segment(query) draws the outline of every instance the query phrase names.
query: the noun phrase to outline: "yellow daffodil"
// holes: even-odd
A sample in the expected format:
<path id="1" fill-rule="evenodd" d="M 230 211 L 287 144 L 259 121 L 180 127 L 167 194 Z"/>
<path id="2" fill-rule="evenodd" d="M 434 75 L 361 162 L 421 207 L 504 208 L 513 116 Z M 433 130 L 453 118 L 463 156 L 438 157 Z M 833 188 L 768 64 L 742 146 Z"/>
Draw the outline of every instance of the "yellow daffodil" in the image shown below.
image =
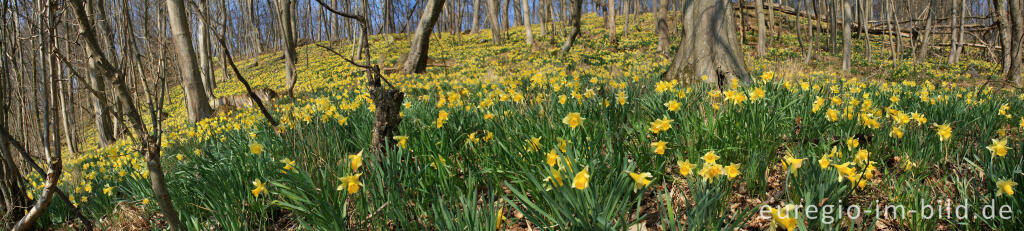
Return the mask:
<path id="1" fill-rule="evenodd" d="M 667 142 L 663 141 L 657 141 L 659 142 L 654 142 L 650 144 L 652 147 L 653 148 L 653 152 L 659 155 L 663 155 L 664 154 L 666 149 L 667 149 Z"/>
<path id="2" fill-rule="evenodd" d="M 359 187 L 363 184 L 358 180 L 362 173 L 358 173 L 360 174 L 351 175 L 339 178 L 339 180 L 342 183 L 335 189 L 339 191 L 344 190 L 349 194 L 353 194 L 359 191 Z"/>
<path id="3" fill-rule="evenodd" d="M 103 194 L 106 194 L 108 196 L 112 196 L 112 195 L 114 188 L 115 187 L 108 185 L 110 184 L 105 184 L 103 191 Z"/>
<path id="4" fill-rule="evenodd" d="M 827 155 L 823 156 L 818 160 L 819 165 L 821 169 L 825 169 L 830 166 L 831 161 Z"/>
<path id="5" fill-rule="evenodd" d="M 629 176 L 634 180 L 634 187 L 633 191 L 635 192 L 639 189 L 647 186 L 647 185 L 651 183 L 651 179 L 653 176 L 652 174 L 648 172 L 638 173 L 633 172 L 629 172 Z"/>
<path id="6" fill-rule="evenodd" d="M 254 142 L 249 145 L 250 151 L 250 153 L 255 155 L 262 154 L 264 151 L 264 147 L 263 145 L 259 143 Z"/>
<path id="7" fill-rule="evenodd" d="M 739 169 L 740 165 L 736 163 L 734 163 L 725 167 L 725 174 L 727 175 L 728 179 L 732 179 L 736 177 L 740 174 Z"/>
<path id="8" fill-rule="evenodd" d="M 393 139 L 396 140 L 397 144 L 398 147 L 404 149 L 407 147 L 407 141 L 409 137 L 407 136 L 394 136 Z"/>
<path id="9" fill-rule="evenodd" d="M 573 112 L 575 113 L 570 113 L 563 118 L 562 121 L 565 124 L 574 129 L 575 128 L 581 124 L 585 118 L 580 117 L 580 113 L 577 113 Z"/>
<path id="10" fill-rule="evenodd" d="M 252 183 L 255 187 L 255 188 L 251 190 L 252 195 L 258 199 L 258 196 L 267 191 L 264 183 L 259 179 L 255 179 Z"/>
<path id="11" fill-rule="evenodd" d="M 997 190 L 995 195 L 1000 196 L 1004 195 L 1011 196 L 1014 194 L 1013 187 L 1017 185 L 1017 183 L 1011 180 L 1001 179 L 996 182 Z"/>
<path id="12" fill-rule="evenodd" d="M 783 210 L 778 210 L 772 207 L 769 207 L 769 212 L 771 213 L 772 221 L 772 226 L 780 226 L 784 228 L 788 231 L 792 231 L 796 229 L 797 220 L 794 216 L 790 216 L 786 210 L 786 208 L 781 209 Z"/>
<path id="13" fill-rule="evenodd" d="M 992 144 L 986 147 L 992 154 L 997 156 L 1002 157 L 1006 156 L 1007 153 L 1010 148 L 1007 147 L 1007 140 L 1005 139 L 992 139 Z"/>
<path id="14" fill-rule="evenodd" d="M 952 129 L 951 129 L 950 125 L 946 124 L 935 124 L 936 128 L 936 132 L 940 139 L 940 141 L 944 141 L 948 140 L 951 136 Z"/>
<path id="15" fill-rule="evenodd" d="M 589 186 L 590 176 L 589 171 L 589 167 L 590 166 L 586 167 L 575 175 L 573 179 L 572 186 L 572 187 L 577 189 L 580 190 L 584 190 Z"/>
<path id="16" fill-rule="evenodd" d="M 359 170 L 358 169 L 362 166 L 363 158 L 363 151 L 360 151 L 360 152 L 354 155 L 349 155 L 348 158 L 350 162 L 350 167 L 354 173 L 355 172 Z"/>
<path id="17" fill-rule="evenodd" d="M 702 168 L 702 169 L 698 171 L 698 175 L 702 176 L 702 177 L 704 181 L 713 182 L 716 177 L 722 174 L 724 170 L 722 166 L 718 164 L 710 163 L 705 163 Z"/>
<path id="18" fill-rule="evenodd" d="M 714 164 L 720 158 L 717 154 L 716 156 L 714 149 L 710 151 L 706 152 L 704 156 L 702 158 L 706 164 Z"/>
<path id="19" fill-rule="evenodd" d="M 848 150 L 852 150 L 851 151 L 859 146 L 859 141 L 858 139 L 854 137 L 851 137 L 846 140 L 846 143 Z"/>
<path id="20" fill-rule="evenodd" d="M 799 159 L 795 158 L 792 156 L 787 154 L 783 159 L 783 166 L 788 169 L 789 172 L 795 174 L 800 167 L 802 166 L 802 161 L 803 163 L 804 159 Z"/>
<path id="21" fill-rule="evenodd" d="M 550 167 L 554 167 L 558 164 L 559 156 L 558 154 L 557 156 L 556 150 L 552 149 L 551 151 L 546 154 L 546 159 L 545 157 L 546 164 L 550 166 Z"/>
<path id="22" fill-rule="evenodd" d="M 653 122 L 650 123 L 650 127 L 651 126 L 649 130 L 654 134 L 658 134 L 659 132 L 666 131 L 671 128 L 671 124 L 674 120 L 670 119 L 669 120 L 667 116 L 660 119 L 658 119 Z"/>
<path id="23" fill-rule="evenodd" d="M 667 102 L 663 105 L 670 111 L 675 112 L 681 109 L 681 103 L 675 100 L 671 100 Z"/>
<path id="24" fill-rule="evenodd" d="M 282 167 L 281 172 L 287 174 L 288 171 L 292 171 L 294 168 L 295 161 L 288 158 L 286 158 L 279 161 L 285 165 Z"/>
<path id="25" fill-rule="evenodd" d="M 441 128 L 445 124 L 449 117 L 449 113 L 445 110 L 442 110 L 438 112 L 438 114 L 437 118 L 435 122 L 437 128 Z"/>
<path id="26" fill-rule="evenodd" d="M 688 160 L 684 161 L 680 160 L 676 162 L 679 167 L 679 172 L 682 176 L 686 176 L 690 175 L 693 171 L 695 165 L 691 163 Z"/>

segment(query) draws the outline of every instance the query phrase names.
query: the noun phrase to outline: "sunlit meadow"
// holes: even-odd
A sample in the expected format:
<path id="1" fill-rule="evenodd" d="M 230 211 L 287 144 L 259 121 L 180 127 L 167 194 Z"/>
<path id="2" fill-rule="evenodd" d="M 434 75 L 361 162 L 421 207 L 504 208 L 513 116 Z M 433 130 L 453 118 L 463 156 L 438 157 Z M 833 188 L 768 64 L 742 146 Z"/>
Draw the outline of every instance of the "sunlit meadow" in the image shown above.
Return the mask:
<path id="1" fill-rule="evenodd" d="M 1013 229 L 1024 223 L 1024 202 L 1015 191 L 1024 178 L 1021 172 L 1024 93 L 983 84 L 999 66 L 970 59 L 956 65 L 893 63 L 882 53 L 871 61 L 856 55 L 853 75 L 830 71 L 828 57 L 801 67 L 791 67 L 803 59 L 794 34 L 784 34 L 770 50 L 770 59 L 747 61 L 754 82 L 730 86 L 688 85 L 658 77 L 670 62 L 652 50 L 656 45 L 651 15 L 632 19 L 637 28 L 623 33 L 615 50 L 610 48 L 599 16 L 587 15 L 579 44 L 566 57 L 555 54 L 563 32 L 547 30 L 532 50 L 522 40 L 523 28 L 512 28 L 506 46 L 491 45 L 489 32 L 474 34 L 437 33 L 431 42 L 430 57 L 445 67 L 434 67 L 419 75 L 387 74 L 386 78 L 407 94 L 395 150 L 381 156 L 368 152 L 374 111 L 361 70 L 313 44 L 299 47 L 297 97 L 278 99 L 270 109 L 282 125 L 272 128 L 254 108 L 227 112 L 193 125 L 185 121 L 180 89 L 175 86 L 167 102 L 163 157 L 172 198 L 189 230 L 425 230 L 623 230 L 627 229 L 698 230 L 980 229 Z M 60 186 L 85 213 L 110 229 L 158 229 L 162 225 L 150 188 L 144 160 L 127 140 L 117 145 L 68 157 Z M 940 199 L 972 204 L 969 213 L 982 215 L 982 204 L 1012 207 L 1011 219 L 877 216 L 863 211 L 859 217 L 839 216 L 826 223 L 825 217 L 796 216 L 798 206 L 857 205 L 867 208 L 903 204 L 909 209 Z M 257 87 L 283 88 L 281 54 L 264 54 L 256 67 L 250 57 L 239 64 L 245 77 Z M 408 49 L 407 34 L 372 36 L 371 54 L 383 66 L 393 66 Z M 71 219 L 66 203 L 56 202 L 43 221 L 56 227 Z M 235 80 L 221 79 L 215 94 L 222 96 L 245 92 Z M 30 196 L 42 190 L 40 175 L 30 175 Z M 351 43 L 319 43 L 346 52 Z M 763 205 L 771 207 L 771 217 L 760 216 Z"/>

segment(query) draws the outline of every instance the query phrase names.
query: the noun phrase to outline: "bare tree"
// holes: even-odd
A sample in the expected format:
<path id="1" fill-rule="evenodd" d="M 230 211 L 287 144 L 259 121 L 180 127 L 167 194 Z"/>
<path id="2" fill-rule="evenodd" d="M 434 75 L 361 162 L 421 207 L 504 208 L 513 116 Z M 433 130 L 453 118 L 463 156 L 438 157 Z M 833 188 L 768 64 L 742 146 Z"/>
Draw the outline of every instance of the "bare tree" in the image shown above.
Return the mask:
<path id="1" fill-rule="evenodd" d="M 283 51 L 286 64 L 285 67 L 286 92 L 290 95 L 294 95 L 294 86 L 296 82 L 296 69 L 295 65 L 297 61 L 295 34 L 294 33 L 294 19 L 292 16 L 292 10 L 295 8 L 294 1 L 290 0 L 278 0 L 277 8 L 279 17 L 280 17 L 279 25 L 281 29 L 283 41 Z"/>
<path id="2" fill-rule="evenodd" d="M 853 21 L 852 18 L 852 10 L 850 1 L 854 0 L 842 0 L 843 8 L 842 14 L 843 20 L 843 44 L 842 69 L 845 71 L 849 71 L 851 64 L 851 38 L 852 34 L 851 25 Z"/>
<path id="3" fill-rule="evenodd" d="M 672 32 L 672 27 L 668 23 L 668 10 L 669 0 L 659 0 L 658 5 L 658 16 L 656 26 L 656 32 L 659 38 L 658 43 L 658 51 L 665 55 L 669 54 L 670 45 L 669 44 L 670 42 L 669 37 Z"/>
<path id="4" fill-rule="evenodd" d="M 174 42 L 178 55 L 177 59 L 182 81 L 181 83 L 185 96 L 189 120 L 192 122 L 197 122 L 212 115 L 213 111 L 209 104 L 209 98 L 206 93 L 199 71 L 195 54 L 195 50 L 192 44 L 191 37 L 191 33 L 185 7 L 183 0 L 166 0 L 167 10 Z"/>
<path id="5" fill-rule="evenodd" d="M 424 7 L 414 35 L 411 39 L 411 46 L 405 63 L 403 66 L 403 72 L 408 73 L 421 73 L 425 71 L 427 65 L 429 49 L 430 35 L 444 5 L 445 0 L 428 0 Z"/>
<path id="6" fill-rule="evenodd" d="M 929 0 L 927 5 L 924 10 L 925 20 L 925 30 L 918 47 L 916 52 L 914 56 L 915 63 L 921 63 L 927 60 L 932 46 L 930 41 L 933 28 L 933 18 L 932 1 L 934 0 Z"/>
<path id="7" fill-rule="evenodd" d="M 765 57 L 766 53 L 766 35 L 767 31 L 765 22 L 764 7 L 764 0 L 756 0 L 756 7 L 757 27 L 758 38 L 756 46 L 757 57 L 761 58 Z"/>
<path id="8" fill-rule="evenodd" d="M 200 21 L 197 27 L 198 37 L 199 63 L 200 73 L 203 85 L 208 98 L 211 99 L 215 98 L 213 91 L 215 87 L 216 80 L 214 78 L 212 64 L 209 25 L 206 25 L 204 22 Z M 199 7 L 209 8 L 208 0 L 198 0 Z"/>
<path id="9" fill-rule="evenodd" d="M 1010 23 L 1012 27 L 1011 34 L 1012 38 L 1010 42 L 1010 46 L 1008 50 L 1011 54 L 1009 66 L 1007 70 L 1007 79 L 1012 81 L 1019 87 L 1024 86 L 1024 81 L 1022 81 L 1022 57 L 1024 57 L 1024 13 L 1021 5 L 1024 5 L 1024 1 L 1020 0 L 1008 0 L 1007 8 Z"/>
<path id="10" fill-rule="evenodd" d="M 572 3 L 571 10 L 570 20 L 571 28 L 569 34 L 566 39 L 563 43 L 560 49 L 560 53 L 564 55 L 568 53 L 572 47 L 574 43 L 580 32 L 580 26 L 582 6 L 582 0 L 568 0 Z"/>
<path id="11" fill-rule="evenodd" d="M 125 76 L 101 51 L 95 30 L 91 26 L 91 21 L 86 11 L 82 0 L 70 0 L 78 27 L 78 33 L 83 39 L 87 54 L 91 57 L 95 57 L 98 61 L 97 75 L 111 82 L 120 104 L 132 105 L 125 108 L 123 113 L 115 118 L 127 118 L 131 129 L 135 135 L 137 148 L 145 155 L 151 187 L 154 192 L 154 196 L 168 224 L 168 228 L 172 230 L 179 230 L 181 226 L 180 218 L 171 201 L 171 197 L 166 185 L 164 174 L 160 160 L 161 142 L 161 115 L 164 89 L 160 90 L 161 94 L 150 92 L 147 104 L 152 105 L 148 107 L 153 127 L 152 132 L 147 128 L 141 114 L 136 108 L 134 97 L 129 91 L 125 80 Z M 183 18 L 184 6 L 182 1 L 168 0 L 167 6 L 175 9 L 168 12 L 176 12 L 179 20 Z M 104 104 L 109 101 L 93 88 L 90 93 L 99 97 Z M 177 31 L 173 25 L 175 20 L 172 20 L 172 31 Z M 160 77 L 158 84 L 163 82 L 164 78 Z M 204 101 L 204 105 L 209 108 L 208 102 Z M 168 18 L 175 18 L 173 13 Z M 202 96 L 201 91 L 197 91 L 198 95 Z M 176 46 L 181 44 L 176 41 Z M 175 37 L 180 36 L 176 32 Z"/>
<path id="12" fill-rule="evenodd" d="M 719 85 L 728 84 L 733 81 L 749 81 L 750 79 L 746 71 L 736 27 L 732 17 L 733 13 L 728 0 L 700 0 L 688 2 L 682 6 L 684 28 L 683 38 L 670 66 L 664 74 L 663 79 L 678 79 L 684 82 L 700 81 L 702 75 L 707 77 L 705 81 Z"/>
<path id="13" fill-rule="evenodd" d="M 487 15 L 488 23 L 492 34 L 494 44 L 504 44 L 503 32 L 500 25 L 499 2 L 501 0 L 486 0 L 487 2 L 486 6 L 487 10 Z"/>
<path id="14" fill-rule="evenodd" d="M 522 17 L 524 18 L 523 23 L 525 28 L 525 32 L 526 40 L 527 45 L 532 47 L 534 43 L 534 37 L 531 26 L 530 8 L 528 4 L 527 0 L 520 0 L 521 4 L 521 9 Z M 612 30 L 614 30 L 614 23 L 612 26 Z"/>
<path id="15" fill-rule="evenodd" d="M 607 18 L 607 24 L 608 30 L 609 40 L 613 46 L 617 43 L 617 39 L 615 29 L 616 26 L 615 21 L 615 0 L 607 0 L 607 7 L 608 11 L 606 12 Z M 525 0 L 523 0 L 523 5 L 526 6 Z"/>
<path id="16" fill-rule="evenodd" d="M 471 33 L 478 33 L 480 18 L 479 20 L 480 10 L 481 12 L 480 0 L 473 0 L 472 6 L 471 29 Z"/>

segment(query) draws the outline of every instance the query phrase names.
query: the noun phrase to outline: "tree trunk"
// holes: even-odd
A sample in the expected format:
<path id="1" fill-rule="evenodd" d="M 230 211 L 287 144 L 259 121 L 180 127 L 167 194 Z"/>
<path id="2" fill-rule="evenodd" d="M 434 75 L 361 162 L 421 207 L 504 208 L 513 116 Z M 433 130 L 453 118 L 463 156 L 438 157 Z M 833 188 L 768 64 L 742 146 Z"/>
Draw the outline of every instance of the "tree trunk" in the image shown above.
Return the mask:
<path id="1" fill-rule="evenodd" d="M 295 35 L 294 32 L 294 19 L 292 16 L 292 10 L 295 6 L 294 1 L 288 0 L 279 0 L 278 5 L 278 13 L 279 15 L 283 41 L 283 51 L 286 63 L 285 68 L 286 92 L 290 95 L 294 95 L 294 86 L 296 82 L 296 67 L 295 67 L 297 60 Z"/>
<path id="2" fill-rule="evenodd" d="M 1007 74 L 1010 66 L 1012 54 L 1010 51 L 1010 47 L 1012 47 L 1012 35 L 1013 27 L 1009 19 L 1009 13 L 1006 8 L 1007 7 L 1002 0 L 992 1 L 996 12 L 997 22 L 999 26 L 998 42 L 1002 48 L 1002 58 L 1000 63 L 1002 64 L 1002 74 Z"/>
<path id="3" fill-rule="evenodd" d="M 499 0 L 486 0 L 487 4 L 486 6 L 487 10 L 487 16 L 488 24 L 490 28 L 493 39 L 493 43 L 498 44 L 503 44 L 504 41 L 503 36 L 503 32 L 501 31 L 501 27 L 499 23 Z"/>
<path id="4" fill-rule="evenodd" d="M 167 10 L 174 42 L 178 55 L 177 59 L 182 81 L 181 83 L 185 96 L 188 112 L 189 120 L 194 123 L 199 121 L 212 115 L 212 109 L 209 104 L 209 99 L 206 94 L 195 56 L 195 50 L 192 44 L 188 18 L 186 15 L 186 9 L 183 0 L 166 0 Z"/>
<path id="5" fill-rule="evenodd" d="M 146 129 L 140 113 L 134 106 L 125 107 L 124 116 L 131 121 L 131 125 L 137 136 L 146 137 L 144 145 L 157 144 L 154 148 L 139 148 L 145 151 L 148 168 L 150 168 L 150 182 L 156 199 L 170 230 L 179 230 L 181 226 L 180 219 L 177 212 L 174 208 L 169 195 L 160 165 L 159 132 L 152 136 Z M 103 56 L 96 38 L 96 32 L 92 29 L 90 19 L 85 12 L 82 0 L 71 0 L 70 2 L 74 9 L 74 15 L 79 28 L 78 33 L 85 41 L 85 50 L 90 57 L 95 57 L 99 60 L 98 64 L 97 73 L 101 78 L 109 78 L 120 101 L 119 103 L 126 104 L 135 102 L 126 85 L 124 75 L 118 74 L 113 64 Z M 170 12 L 177 12 L 169 15 L 178 15 L 176 19 L 184 19 L 183 3 L 179 0 L 167 0 Z M 188 33 L 176 33 L 182 28 L 174 29 L 175 20 L 171 20 L 172 24 L 172 34 L 186 36 Z M 193 57 L 192 62 L 193 71 L 198 72 L 194 68 L 195 61 Z M 204 101 L 205 106 L 209 108 L 208 102 Z M 180 24 L 185 20 L 179 20 Z M 102 97 L 100 101 L 106 101 Z M 194 93 L 201 93 L 200 90 Z"/>
<path id="6" fill-rule="evenodd" d="M 870 34 L 868 32 L 869 25 L 869 21 L 871 17 L 873 9 L 873 0 L 862 0 L 860 6 L 861 4 L 861 12 L 860 16 L 861 20 L 861 33 L 863 37 L 864 41 L 864 48 L 863 50 L 865 59 L 870 62 L 872 59 Z"/>
<path id="7" fill-rule="evenodd" d="M 804 63 L 809 64 L 812 59 L 813 55 L 815 40 L 817 39 L 813 30 L 814 26 L 810 14 L 808 14 L 806 18 L 807 18 L 807 32 L 808 40 L 807 38 L 808 43 L 806 51 Z M 811 10 L 809 1 L 803 1 L 804 8 Z M 818 20 L 813 20 L 816 21 Z"/>
<path id="8" fill-rule="evenodd" d="M 843 7 L 842 11 L 843 21 L 843 59 L 842 69 L 845 71 L 849 71 L 851 64 L 851 39 L 852 35 L 851 25 L 853 21 L 852 18 L 852 10 L 850 1 L 854 0 L 842 0 Z"/>
<path id="9" fill-rule="evenodd" d="M 255 51 L 253 55 L 253 66 L 259 66 L 259 55 L 263 53 L 263 46 L 261 40 L 261 34 L 259 26 L 259 17 L 257 13 L 258 9 L 258 3 L 254 0 L 248 0 L 250 8 L 247 13 L 248 13 L 250 19 L 248 23 L 250 27 L 251 37 L 250 39 Z M 221 77 L 227 79 L 227 76 L 223 76 Z"/>
<path id="10" fill-rule="evenodd" d="M 656 27 L 656 32 L 659 38 L 658 43 L 657 51 L 662 54 L 667 56 L 670 51 L 670 41 L 669 37 L 671 30 L 668 24 L 668 17 L 667 13 L 668 9 L 668 0 L 658 0 L 658 13 Z"/>
<path id="11" fill-rule="evenodd" d="M 520 0 L 521 4 L 521 11 L 523 20 L 523 24 L 525 28 L 526 43 L 530 47 L 534 46 L 534 37 L 531 26 L 530 8 L 527 0 Z M 611 26 L 613 27 L 612 31 L 614 31 L 614 24 Z M 614 32 L 612 32 L 612 33 L 614 37 Z"/>
<path id="12" fill-rule="evenodd" d="M 1020 0 L 1009 0 L 1007 5 L 1011 24 L 1013 29 L 1011 35 L 1012 37 L 1009 51 L 1011 52 L 1010 63 L 1007 73 L 1007 79 L 1013 81 L 1017 87 L 1021 87 L 1024 83 L 1022 80 L 1022 57 L 1024 57 L 1024 13 L 1022 7 L 1023 2 Z"/>
<path id="13" fill-rule="evenodd" d="M 473 0 L 471 14 L 472 14 L 471 19 L 471 33 L 475 34 L 479 32 L 479 17 L 481 9 L 480 2 L 480 0 Z"/>
<path id="14" fill-rule="evenodd" d="M 682 9 L 684 16 L 683 38 L 680 42 L 678 50 L 663 79 L 677 79 L 685 83 L 690 83 L 701 80 L 701 76 L 707 76 L 706 81 L 721 86 L 734 81 L 748 82 L 750 79 L 746 71 L 742 52 L 735 23 L 732 17 L 733 13 L 728 0 L 689 0 Z"/>
<path id="15" fill-rule="evenodd" d="M 211 56 L 210 33 L 209 25 L 207 25 L 200 20 L 197 27 L 198 33 L 199 64 L 201 79 L 208 98 L 212 99 L 216 98 L 213 92 L 216 81 L 213 76 L 212 61 Z M 198 0 L 198 5 L 204 9 L 209 9 L 208 0 Z M 201 17 L 208 17 L 206 16 L 198 16 Z M 198 15 L 200 12 L 196 12 Z"/>
<path id="16" fill-rule="evenodd" d="M 114 132 L 114 125 L 111 114 L 111 108 L 107 105 L 101 102 L 101 100 L 98 96 L 90 94 L 90 98 L 93 109 L 93 115 L 96 126 L 97 140 L 101 147 L 106 146 L 115 142 Z M 107 92 L 107 83 L 97 75 L 98 62 L 97 57 L 90 56 L 88 60 L 88 70 L 89 84 L 92 89 L 101 92 Z M 85 9 L 88 15 L 93 15 L 95 8 L 91 6 Z"/>
<path id="17" fill-rule="evenodd" d="M 403 72 L 408 73 L 421 73 L 425 71 L 427 65 L 429 49 L 430 36 L 446 0 L 428 0 L 424 7 L 413 38 L 411 40 L 411 46 L 405 63 L 403 66 Z"/>
<path id="18" fill-rule="evenodd" d="M 758 38 L 756 46 L 756 50 L 758 58 L 764 58 L 766 54 L 766 50 L 765 43 L 767 30 L 766 28 L 764 10 L 764 0 L 756 0 L 756 9 L 755 9 L 757 20 L 757 28 Z"/>
<path id="19" fill-rule="evenodd" d="M 949 36 L 950 36 L 950 44 L 948 60 L 947 60 L 949 64 L 954 64 L 959 62 L 959 58 L 961 49 L 961 45 L 963 37 L 963 30 L 964 8 L 965 2 L 957 0 L 952 0 L 953 21 L 950 25 L 952 32 Z"/>
<path id="20" fill-rule="evenodd" d="M 607 6 L 608 12 L 607 10 L 606 14 L 609 39 L 613 47 L 617 43 L 615 17 L 616 16 L 615 9 L 615 0 L 607 0 Z M 524 7 L 525 5 L 525 0 L 524 0 Z"/>
<path id="21" fill-rule="evenodd" d="M 563 55 L 567 55 L 567 54 L 571 49 L 574 43 L 580 32 L 580 25 L 582 6 L 582 0 L 570 0 L 571 4 L 571 14 L 570 18 L 571 28 L 570 32 L 560 49 L 560 53 Z"/>
<path id="22" fill-rule="evenodd" d="M 929 0 L 928 4 L 925 9 L 925 15 L 926 19 L 925 30 L 918 48 L 914 58 L 916 63 L 921 63 L 927 61 L 930 52 L 931 46 L 931 35 L 933 28 L 933 21 L 932 0 Z"/>

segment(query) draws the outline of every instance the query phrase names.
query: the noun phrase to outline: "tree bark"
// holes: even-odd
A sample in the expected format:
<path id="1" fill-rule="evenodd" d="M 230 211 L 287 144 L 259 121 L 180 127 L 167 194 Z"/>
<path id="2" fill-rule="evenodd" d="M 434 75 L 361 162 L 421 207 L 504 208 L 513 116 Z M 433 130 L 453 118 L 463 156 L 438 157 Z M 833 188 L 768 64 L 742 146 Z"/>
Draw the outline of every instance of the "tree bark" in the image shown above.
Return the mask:
<path id="1" fill-rule="evenodd" d="M 748 82 L 750 79 L 745 69 L 745 65 L 741 48 L 737 35 L 736 24 L 732 17 L 733 13 L 728 0 L 688 0 L 683 5 L 683 38 L 680 42 L 678 50 L 663 79 L 677 79 L 685 83 L 690 83 L 702 80 L 701 76 L 707 76 L 705 81 L 721 86 L 734 81 Z"/>
<path id="2" fill-rule="evenodd" d="M 656 26 L 656 32 L 658 36 L 658 44 L 657 51 L 663 55 L 668 55 L 670 51 L 670 41 L 669 36 L 672 30 L 668 24 L 668 0 L 658 0 L 658 16 Z"/>
<path id="3" fill-rule="evenodd" d="M 851 42 L 852 32 L 851 27 L 852 21 L 852 10 L 850 1 L 854 0 L 843 0 L 843 9 L 842 14 L 844 23 L 843 24 L 843 58 L 842 69 L 845 71 L 849 71 L 851 64 Z"/>
<path id="4" fill-rule="evenodd" d="M 167 10 L 174 42 L 178 55 L 177 59 L 182 81 L 181 85 L 185 94 L 185 98 L 188 111 L 189 120 L 194 123 L 199 121 L 212 115 L 212 111 L 199 71 L 195 55 L 195 50 L 192 44 L 188 18 L 186 15 L 186 9 L 183 0 L 166 0 Z"/>
<path id="5" fill-rule="evenodd" d="M 526 43 L 531 48 L 534 44 L 534 37 L 531 26 L 530 8 L 528 4 L 527 0 L 520 0 L 521 4 L 521 9 L 523 21 L 523 24 L 525 28 Z M 614 23 L 612 26 L 612 31 L 614 31 Z M 613 37 L 615 32 L 612 32 Z"/>
<path id="6" fill-rule="evenodd" d="M 616 14 L 615 9 L 615 0 L 607 0 L 607 6 L 608 12 L 607 10 L 606 14 L 609 39 L 613 47 L 617 42 L 615 18 Z M 523 0 L 524 7 L 526 5 L 525 0 Z"/>
<path id="7" fill-rule="evenodd" d="M 403 66 L 403 73 L 421 73 L 425 71 L 427 65 L 429 49 L 430 36 L 446 0 L 428 0 L 424 7 L 418 24 L 414 36 L 411 40 L 411 46 L 405 63 Z"/>
<path id="8" fill-rule="evenodd" d="M 565 56 L 571 49 L 574 43 L 580 32 L 580 25 L 582 6 L 582 0 L 570 0 L 571 4 L 571 14 L 570 18 L 571 28 L 568 36 L 560 48 L 560 53 Z"/>
<path id="9" fill-rule="evenodd" d="M 113 121 L 111 114 L 112 109 L 102 102 L 98 96 L 90 94 L 89 98 L 93 107 L 93 116 L 96 127 L 97 136 L 97 140 L 101 147 L 106 146 L 115 142 Z M 100 92 L 107 92 L 107 84 L 97 73 L 98 64 L 99 60 L 90 56 L 88 60 L 88 75 L 89 79 L 88 83 L 90 87 Z M 88 15 L 93 15 L 95 8 L 91 6 L 85 9 Z"/>
<path id="10" fill-rule="evenodd" d="M 216 98 L 213 92 L 216 81 L 213 76 L 212 61 L 211 54 L 210 33 L 209 25 L 207 25 L 200 20 L 197 27 L 198 35 L 198 39 L 199 65 L 201 78 L 207 98 L 212 99 Z M 209 9 L 208 0 L 198 0 L 199 6 L 205 9 Z"/>
<path id="11" fill-rule="evenodd" d="M 250 19 L 248 23 L 250 27 L 251 31 L 251 43 L 254 48 L 255 52 L 253 55 L 253 65 L 258 67 L 259 63 L 259 55 L 263 53 L 263 46 L 261 40 L 261 34 L 259 26 L 258 7 L 258 3 L 254 0 L 248 0 L 250 8 L 246 13 L 248 13 Z M 227 78 L 227 76 L 222 76 L 222 78 Z"/>
<path id="12" fill-rule="evenodd" d="M 930 52 L 931 46 L 931 35 L 933 28 L 933 20 L 932 1 L 934 0 L 929 0 L 928 4 L 925 9 L 925 15 L 926 19 L 925 30 L 918 48 L 914 58 L 916 63 L 921 63 L 927 60 Z"/>
<path id="13" fill-rule="evenodd" d="M 502 28 L 499 23 L 499 0 L 486 0 L 487 16 L 488 23 L 490 28 L 493 39 L 492 38 L 492 42 L 499 45 L 504 43 Z"/>
<path id="14" fill-rule="evenodd" d="M 145 154 L 149 171 L 151 186 L 154 192 L 154 196 L 162 212 L 170 230 L 179 230 L 181 226 L 180 218 L 171 201 L 169 192 L 164 179 L 160 161 L 160 133 L 150 134 L 146 129 L 140 113 L 134 106 L 125 107 L 124 116 L 130 120 L 132 128 L 137 136 L 144 137 L 143 144 L 138 144 Z M 102 53 L 90 20 L 85 11 L 82 0 L 70 0 L 78 27 L 78 33 L 85 41 L 85 49 L 88 55 L 98 60 L 97 74 L 102 78 L 110 79 L 120 103 L 125 104 L 135 102 L 125 83 L 125 78 Z M 168 6 L 173 5 L 177 8 L 173 12 L 177 12 L 180 20 L 184 14 L 182 2 L 172 3 L 173 0 L 167 0 Z M 176 30 L 172 24 L 172 32 Z M 208 102 L 203 103 L 209 108 Z M 150 111 L 155 115 L 157 111 Z M 101 101 L 107 101 L 101 97 Z"/>
<path id="15" fill-rule="evenodd" d="M 861 20 L 861 33 L 863 37 L 864 41 L 864 47 L 863 51 L 864 55 L 868 62 L 872 60 L 872 52 L 870 40 L 870 34 L 868 33 L 869 21 L 872 14 L 873 8 L 873 0 L 862 0 L 860 6 L 861 12 L 860 16 Z"/>
<path id="16" fill-rule="evenodd" d="M 767 31 L 765 22 L 764 7 L 764 0 L 756 0 L 756 7 L 757 27 L 758 38 L 756 46 L 756 50 L 758 58 L 764 58 L 766 54 L 766 35 Z"/>
<path id="17" fill-rule="evenodd" d="M 811 16 L 809 13 L 806 18 L 807 18 L 807 32 L 808 40 L 807 38 L 808 43 L 806 51 L 804 63 L 809 64 L 812 59 L 813 55 L 815 40 L 817 39 L 813 30 L 813 26 Z M 809 1 L 803 1 L 804 8 L 811 10 Z M 818 20 L 813 20 L 816 21 Z"/>
<path id="18" fill-rule="evenodd" d="M 1012 38 L 1010 42 L 1011 44 L 1009 51 L 1011 52 L 1010 63 L 1007 73 L 1007 79 L 1013 81 L 1017 87 L 1021 87 L 1024 83 L 1022 80 L 1022 57 L 1024 57 L 1024 13 L 1022 7 L 1024 1 L 1018 0 L 1009 0 L 1007 6 L 1007 11 L 1009 12 L 1010 22 L 1013 29 L 1011 34 Z"/>
<path id="19" fill-rule="evenodd" d="M 295 65 L 297 61 L 295 34 L 294 33 L 294 19 L 292 16 L 292 10 L 295 6 L 293 1 L 289 0 L 279 0 L 277 5 L 280 18 L 280 25 L 282 33 L 283 45 L 283 51 L 286 63 L 285 68 L 286 92 L 290 95 L 294 95 L 294 86 L 296 82 L 296 69 Z"/>

